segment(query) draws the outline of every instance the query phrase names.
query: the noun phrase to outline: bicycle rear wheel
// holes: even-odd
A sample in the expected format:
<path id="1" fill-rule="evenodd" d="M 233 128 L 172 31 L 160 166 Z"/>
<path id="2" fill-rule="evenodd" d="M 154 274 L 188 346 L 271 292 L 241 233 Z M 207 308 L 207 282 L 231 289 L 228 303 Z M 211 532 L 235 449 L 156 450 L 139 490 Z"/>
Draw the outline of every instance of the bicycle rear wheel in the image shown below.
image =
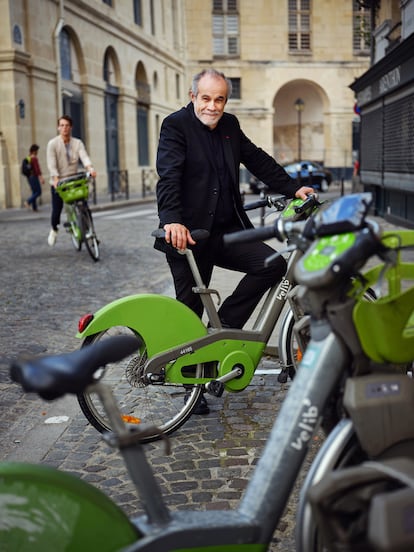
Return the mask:
<path id="1" fill-rule="evenodd" d="M 133 425 L 142 424 L 149 426 L 154 426 L 167 435 L 172 433 L 185 423 L 190 416 L 202 391 L 203 385 L 190 386 L 181 384 L 163 383 L 148 383 L 146 377 L 145 366 L 147 358 L 144 340 L 139 354 L 134 354 L 115 364 L 107 364 L 98 374 L 99 378 L 110 387 L 115 396 L 125 422 Z M 96 394 L 85 392 L 78 395 L 78 401 L 83 413 L 90 423 L 100 432 L 112 430 L 110 423 Z M 86 338 L 82 346 L 86 346 L 92 343 L 114 335 L 127 334 L 137 335 L 134 331 L 126 327 L 120 326 L 111 328 Z M 155 431 L 144 437 L 143 442 L 150 442 L 161 438 L 160 431 Z M 204 367 L 199 365 L 195 368 L 197 376 L 201 377 L 204 372 Z"/>
<path id="2" fill-rule="evenodd" d="M 80 212 L 82 234 L 85 245 L 88 252 L 92 259 L 96 262 L 100 259 L 99 243 L 95 231 L 93 222 L 92 215 L 85 201 L 82 205 Z"/>

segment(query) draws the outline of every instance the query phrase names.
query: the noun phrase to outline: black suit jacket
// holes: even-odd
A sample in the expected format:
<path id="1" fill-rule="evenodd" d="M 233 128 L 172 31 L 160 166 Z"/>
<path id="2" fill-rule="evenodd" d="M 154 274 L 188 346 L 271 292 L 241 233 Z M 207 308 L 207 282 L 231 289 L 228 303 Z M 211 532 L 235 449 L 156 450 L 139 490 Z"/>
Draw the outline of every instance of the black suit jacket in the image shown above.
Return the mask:
<path id="1" fill-rule="evenodd" d="M 182 223 L 190 230 L 201 228 L 211 231 L 219 197 L 219 181 L 208 138 L 209 128 L 196 118 L 192 103 L 165 118 L 162 124 L 157 156 L 157 170 L 159 177 L 157 188 L 158 211 L 161 227 L 168 223 Z M 241 130 L 238 118 L 225 112 L 216 127 L 222 139 L 224 155 L 231 181 L 235 209 L 241 228 L 253 227 L 244 210 L 239 187 L 239 170 L 241 162 L 253 174 L 274 192 L 293 197 L 299 186 L 272 157 L 252 143 Z M 165 240 L 156 240 L 156 249 L 165 250 Z"/>

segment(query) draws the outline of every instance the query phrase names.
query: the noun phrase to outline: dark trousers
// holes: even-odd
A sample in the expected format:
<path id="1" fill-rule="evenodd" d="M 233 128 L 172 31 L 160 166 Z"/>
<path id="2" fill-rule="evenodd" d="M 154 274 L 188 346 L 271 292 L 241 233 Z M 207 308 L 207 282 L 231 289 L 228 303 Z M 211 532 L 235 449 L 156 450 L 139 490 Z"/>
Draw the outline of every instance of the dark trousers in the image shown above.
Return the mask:
<path id="1" fill-rule="evenodd" d="M 60 219 L 63 206 L 63 201 L 58 194 L 53 186 L 51 186 L 51 196 L 52 206 L 51 221 L 51 225 L 54 230 L 57 230 L 60 223 Z"/>
<path id="2" fill-rule="evenodd" d="M 264 260 L 276 251 L 269 246 L 261 242 L 245 244 L 225 245 L 222 238 L 223 234 L 219 233 L 211 236 L 208 240 L 199 243 L 194 249 L 194 255 L 204 283 L 207 287 L 210 282 L 214 266 L 245 273 L 234 291 L 222 304 L 218 311 L 222 323 L 233 328 L 242 328 L 249 318 L 266 291 L 281 280 L 286 270 L 286 262 L 281 255 L 269 268 L 264 266 Z M 195 312 L 201 318 L 203 311 L 203 306 L 199 296 L 192 291 L 195 283 L 186 258 L 175 253 L 167 253 L 167 258 L 173 277 L 177 299 L 185 304 Z M 235 228 L 226 232 L 240 230 Z"/>
<path id="3" fill-rule="evenodd" d="M 32 207 L 33 211 L 37 211 L 37 200 L 41 195 L 41 185 L 38 176 L 32 175 L 28 179 L 32 194 L 31 195 L 28 199 L 27 202 Z"/>

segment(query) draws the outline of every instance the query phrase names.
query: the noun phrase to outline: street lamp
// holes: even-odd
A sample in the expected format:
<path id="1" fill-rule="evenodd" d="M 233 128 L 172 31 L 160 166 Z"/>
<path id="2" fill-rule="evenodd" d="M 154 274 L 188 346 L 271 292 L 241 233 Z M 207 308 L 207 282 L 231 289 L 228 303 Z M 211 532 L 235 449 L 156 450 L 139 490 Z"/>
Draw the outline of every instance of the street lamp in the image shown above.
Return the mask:
<path id="1" fill-rule="evenodd" d="M 301 152 L 301 114 L 304 108 L 305 104 L 305 102 L 300 98 L 299 98 L 295 101 L 294 105 L 296 110 L 298 114 L 298 162 L 300 162 L 302 153 Z"/>

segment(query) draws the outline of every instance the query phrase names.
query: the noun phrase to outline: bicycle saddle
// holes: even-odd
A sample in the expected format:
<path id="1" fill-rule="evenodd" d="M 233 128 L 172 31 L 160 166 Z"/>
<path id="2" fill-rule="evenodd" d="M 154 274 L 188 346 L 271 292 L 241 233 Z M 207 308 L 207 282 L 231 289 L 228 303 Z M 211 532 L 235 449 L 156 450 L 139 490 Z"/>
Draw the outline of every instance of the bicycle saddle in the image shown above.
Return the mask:
<path id="1" fill-rule="evenodd" d="M 53 400 L 62 396 L 67 393 L 78 394 L 94 381 L 94 373 L 100 368 L 111 362 L 116 362 L 138 350 L 141 345 L 139 338 L 131 336 L 115 336 L 80 349 L 73 352 L 56 355 L 50 355 L 26 359 L 18 359 L 12 362 L 10 370 L 11 379 L 22 386 L 26 392 L 34 392 L 44 399 Z"/>

